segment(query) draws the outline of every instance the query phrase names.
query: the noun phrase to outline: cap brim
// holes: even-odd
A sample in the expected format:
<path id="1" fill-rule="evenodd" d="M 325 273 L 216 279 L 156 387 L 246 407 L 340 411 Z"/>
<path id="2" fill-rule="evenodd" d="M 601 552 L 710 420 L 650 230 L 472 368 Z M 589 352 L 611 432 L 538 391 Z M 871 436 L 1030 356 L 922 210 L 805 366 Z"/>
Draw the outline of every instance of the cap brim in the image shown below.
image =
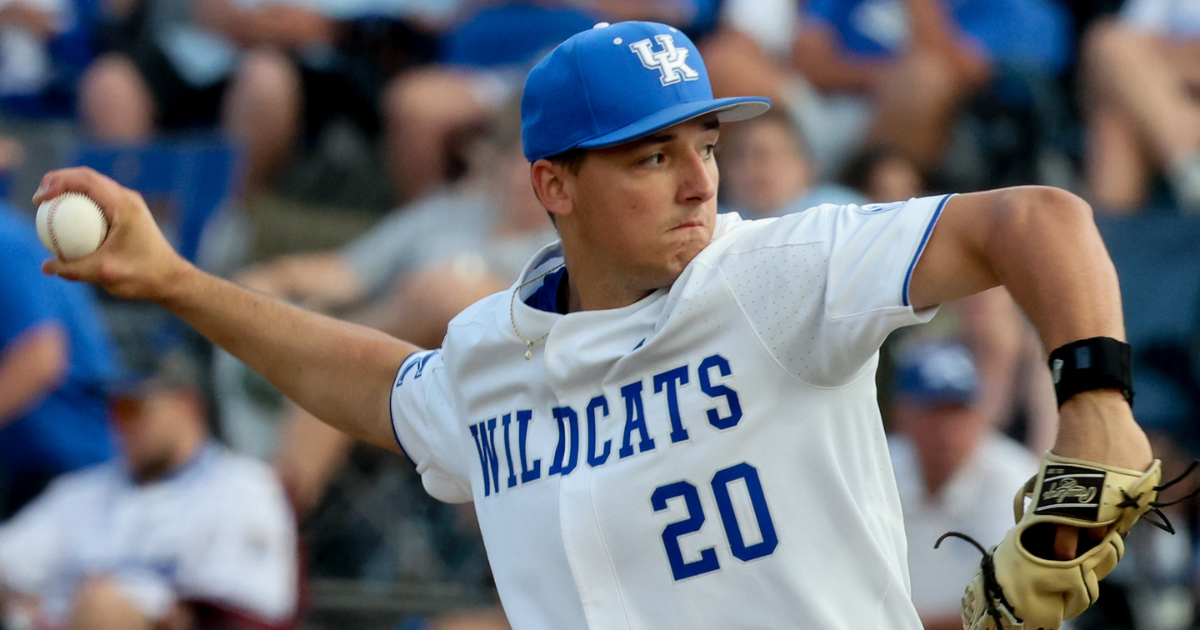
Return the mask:
<path id="1" fill-rule="evenodd" d="M 684 103 L 666 108 L 610 133 L 579 143 L 576 147 L 586 149 L 595 149 L 619 145 L 648 135 L 674 125 L 714 112 L 720 122 L 732 122 L 749 119 L 765 113 L 771 106 L 769 99 L 757 97 L 732 97 L 700 102 Z"/>

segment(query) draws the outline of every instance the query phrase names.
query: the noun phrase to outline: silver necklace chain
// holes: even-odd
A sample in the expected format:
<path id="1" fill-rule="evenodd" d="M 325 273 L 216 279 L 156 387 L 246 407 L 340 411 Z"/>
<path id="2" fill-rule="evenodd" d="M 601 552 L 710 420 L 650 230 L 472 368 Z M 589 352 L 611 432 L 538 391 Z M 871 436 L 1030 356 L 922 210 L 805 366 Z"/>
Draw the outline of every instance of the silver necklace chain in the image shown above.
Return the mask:
<path id="1" fill-rule="evenodd" d="M 519 339 L 526 344 L 527 348 L 525 354 L 525 360 L 531 360 L 532 356 L 532 350 L 535 344 L 546 339 L 550 335 L 549 331 L 534 340 L 530 340 L 523 336 L 518 327 L 515 316 L 515 304 L 518 296 L 523 289 L 531 284 L 564 267 L 565 263 L 560 264 L 544 272 L 520 285 L 514 291 L 510 303 L 510 320 L 514 332 Z"/>

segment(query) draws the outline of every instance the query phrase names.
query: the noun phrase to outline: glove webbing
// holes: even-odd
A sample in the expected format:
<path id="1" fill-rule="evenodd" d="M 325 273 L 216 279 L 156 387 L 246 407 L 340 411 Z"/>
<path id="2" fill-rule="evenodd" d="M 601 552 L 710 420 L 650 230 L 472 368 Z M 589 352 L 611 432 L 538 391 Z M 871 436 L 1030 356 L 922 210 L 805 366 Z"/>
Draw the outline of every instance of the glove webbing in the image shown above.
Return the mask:
<path id="1" fill-rule="evenodd" d="M 951 531 L 944 534 L 935 542 L 934 549 L 938 548 L 943 540 L 952 536 L 965 540 L 977 548 L 982 553 L 981 572 L 984 589 L 987 595 L 986 602 L 987 611 L 996 624 L 996 628 L 1003 628 L 1002 618 L 994 603 L 997 599 L 1009 611 L 1017 622 L 1023 624 L 1024 620 L 1016 616 L 1013 606 L 1007 602 L 1003 590 L 996 579 L 992 555 L 987 552 L 981 544 L 966 534 Z"/>

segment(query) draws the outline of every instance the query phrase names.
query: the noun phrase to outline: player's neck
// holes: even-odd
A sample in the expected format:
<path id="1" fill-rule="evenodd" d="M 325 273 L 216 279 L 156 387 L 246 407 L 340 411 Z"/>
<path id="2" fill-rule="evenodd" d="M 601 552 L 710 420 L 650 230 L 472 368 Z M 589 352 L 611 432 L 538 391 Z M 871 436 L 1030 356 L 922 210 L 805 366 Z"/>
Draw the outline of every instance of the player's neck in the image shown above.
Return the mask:
<path id="1" fill-rule="evenodd" d="M 572 264 L 571 258 L 567 256 L 566 261 L 568 272 L 563 281 L 567 283 L 566 294 L 568 301 L 567 313 L 589 310 L 605 310 L 622 308 L 638 301 L 653 293 L 653 289 L 640 288 L 599 265 Z"/>

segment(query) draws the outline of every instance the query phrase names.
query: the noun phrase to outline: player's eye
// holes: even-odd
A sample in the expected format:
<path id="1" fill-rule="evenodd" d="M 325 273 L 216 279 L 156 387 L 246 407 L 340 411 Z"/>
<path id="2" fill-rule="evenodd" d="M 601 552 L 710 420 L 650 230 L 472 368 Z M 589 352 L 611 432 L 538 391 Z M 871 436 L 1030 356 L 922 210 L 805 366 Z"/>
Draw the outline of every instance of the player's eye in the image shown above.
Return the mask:
<path id="1" fill-rule="evenodd" d="M 714 154 L 716 145 L 715 143 L 711 143 L 704 146 L 702 150 L 702 154 L 705 159 L 710 159 Z"/>
<path id="2" fill-rule="evenodd" d="M 660 165 L 664 162 L 666 157 L 664 153 L 658 152 L 642 159 L 639 163 L 645 166 L 656 166 Z"/>

